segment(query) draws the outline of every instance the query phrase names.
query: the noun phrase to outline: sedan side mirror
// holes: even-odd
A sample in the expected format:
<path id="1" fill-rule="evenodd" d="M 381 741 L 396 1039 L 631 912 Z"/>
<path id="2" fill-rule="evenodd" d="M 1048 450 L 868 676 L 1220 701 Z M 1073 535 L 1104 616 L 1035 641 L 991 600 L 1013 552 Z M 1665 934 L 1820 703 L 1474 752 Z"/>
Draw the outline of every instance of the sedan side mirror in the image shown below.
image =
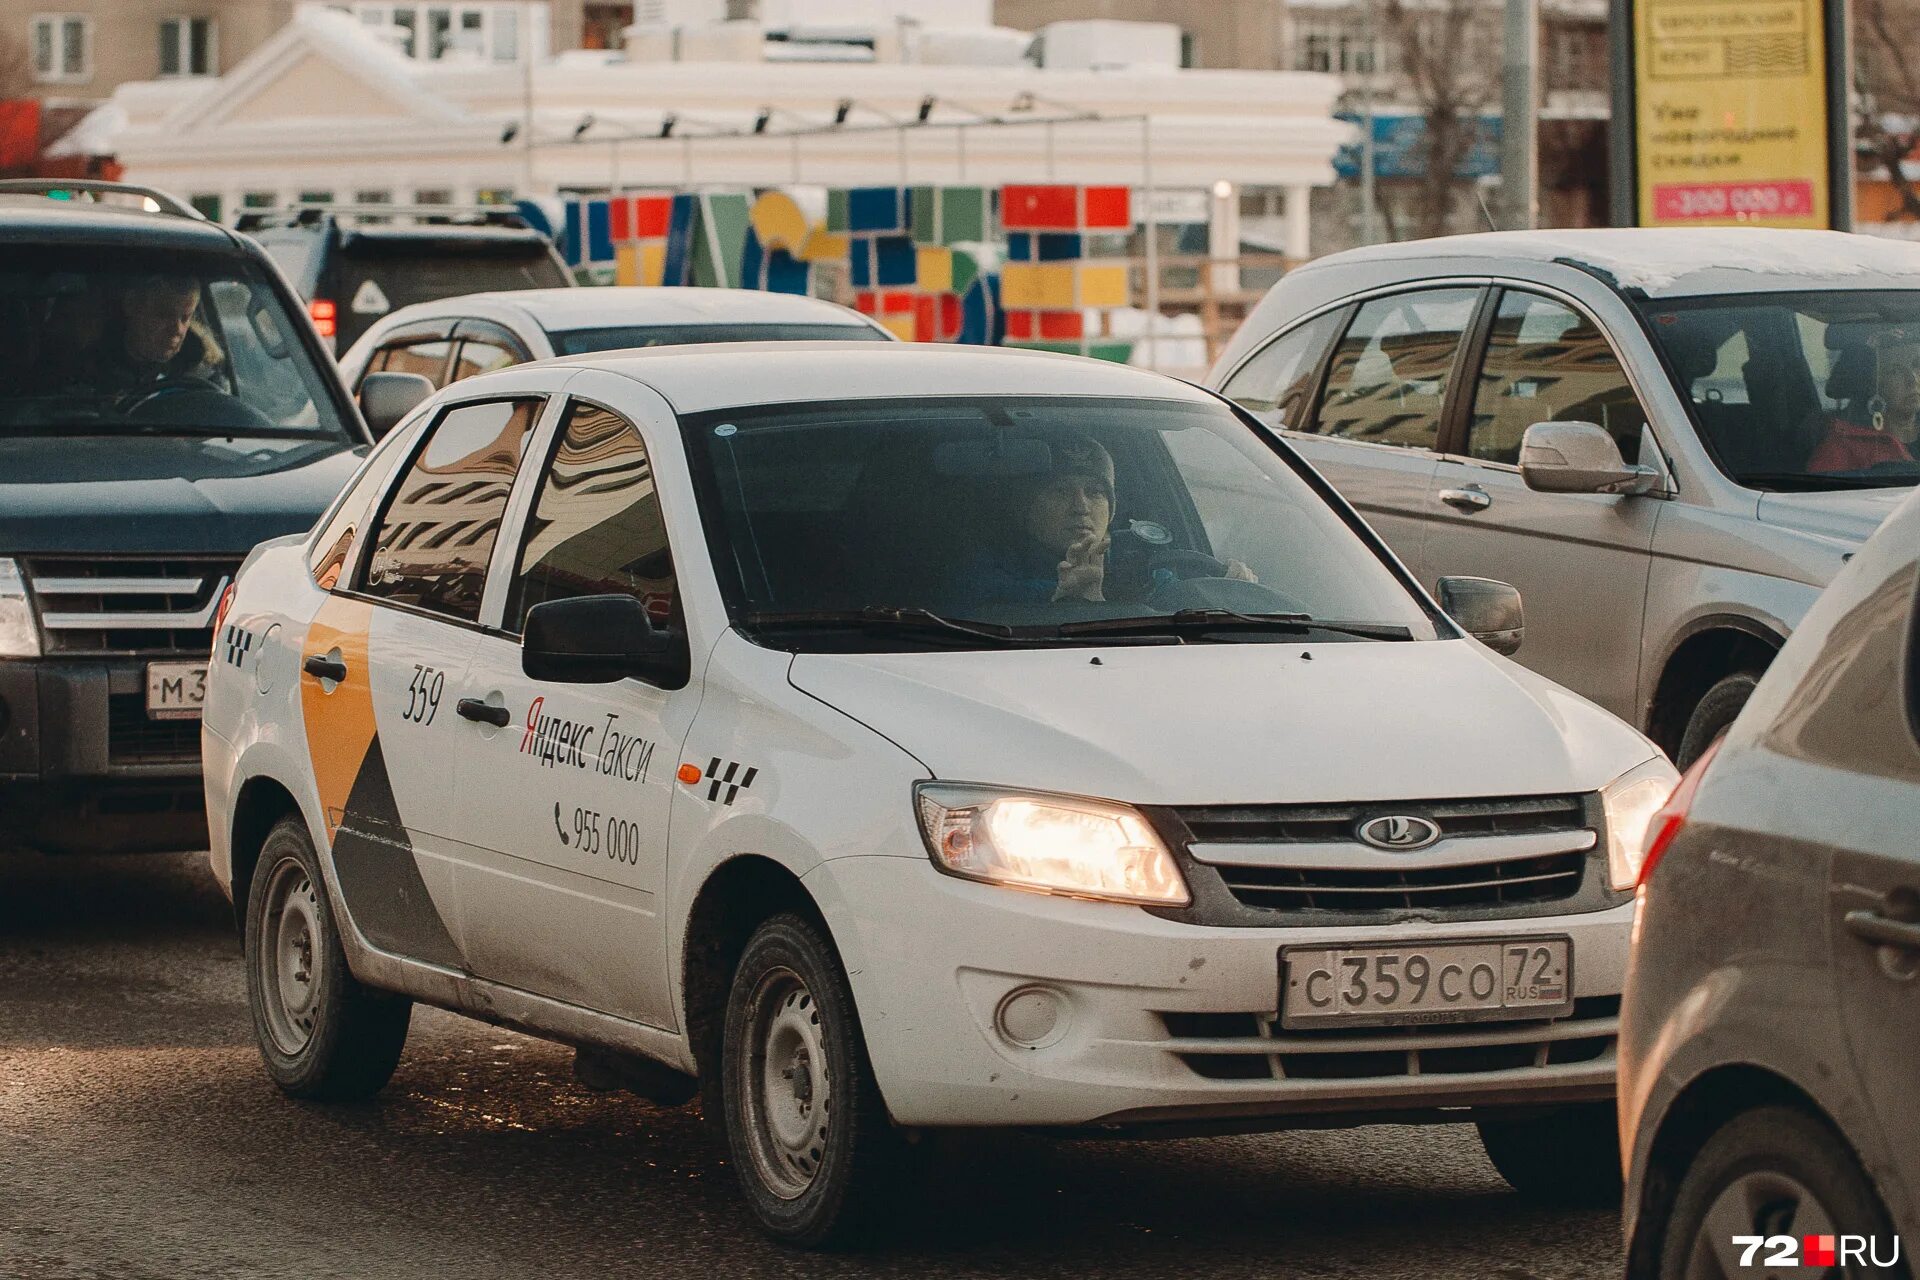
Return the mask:
<path id="1" fill-rule="evenodd" d="M 1520 648 L 1524 633 L 1524 617 L 1521 593 L 1505 582 L 1475 577 L 1442 577 L 1436 585 L 1441 609 L 1466 632 L 1500 654 L 1511 655 Z"/>
<path id="2" fill-rule="evenodd" d="M 655 629 L 643 601 L 628 595 L 606 594 L 555 600 L 535 605 L 527 614 L 522 645 L 522 670 L 531 679 L 564 683 L 610 683 L 632 676 L 669 688 L 683 687 L 690 677 L 690 664 L 684 635 Z"/>
<path id="3" fill-rule="evenodd" d="M 1541 492 L 1594 493 L 1637 495 L 1652 490 L 1660 474 L 1651 467 L 1626 465 L 1614 438 L 1597 424 L 1573 421 L 1535 423 L 1524 432 L 1519 458 L 1520 473 L 1528 487 Z"/>
<path id="4" fill-rule="evenodd" d="M 399 372 L 376 372 L 366 375 L 361 384 L 358 399 L 364 417 L 375 440 L 381 439 L 435 392 L 431 380 L 419 374 Z"/>

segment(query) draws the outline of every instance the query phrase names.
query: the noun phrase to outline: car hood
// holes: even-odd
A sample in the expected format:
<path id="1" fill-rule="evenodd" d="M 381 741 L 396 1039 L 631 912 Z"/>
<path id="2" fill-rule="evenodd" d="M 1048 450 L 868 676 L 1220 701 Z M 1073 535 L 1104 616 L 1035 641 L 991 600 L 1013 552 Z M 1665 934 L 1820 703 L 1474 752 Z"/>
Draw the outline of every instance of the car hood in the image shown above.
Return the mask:
<path id="1" fill-rule="evenodd" d="M 896 741 L 942 779 L 1004 784 L 1151 804 L 1361 802 L 1594 791 L 1658 751 L 1617 717 L 1467 640 L 1422 642 L 1339 642 L 1319 645 L 1233 644 L 862 655 L 798 654 L 789 670 L 792 684 Z"/>
<path id="2" fill-rule="evenodd" d="M 0 555 L 101 552 L 204 552 L 240 554 L 269 538 L 307 529 L 356 471 L 362 456 L 333 442 L 257 441 L 251 449 L 246 442 L 174 437 L 84 438 L 0 438 Z"/>
<path id="3" fill-rule="evenodd" d="M 1798 493 L 1765 493 L 1760 497 L 1757 514 L 1761 521 L 1780 527 L 1852 543 L 1863 543 L 1914 490 L 1906 486 L 1877 489 Z"/>

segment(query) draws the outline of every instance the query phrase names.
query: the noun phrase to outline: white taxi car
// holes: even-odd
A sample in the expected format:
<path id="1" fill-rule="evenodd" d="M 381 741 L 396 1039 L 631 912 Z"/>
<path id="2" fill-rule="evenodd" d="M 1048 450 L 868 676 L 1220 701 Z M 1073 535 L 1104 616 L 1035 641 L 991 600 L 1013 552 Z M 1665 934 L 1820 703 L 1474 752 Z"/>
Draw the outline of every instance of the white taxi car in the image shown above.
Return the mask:
<path id="1" fill-rule="evenodd" d="M 204 729 L 213 868 L 240 910 L 258 1041 L 273 1081 L 297 1098 L 364 1097 L 389 1078 L 417 1000 L 575 1045 L 606 1079 L 683 1100 L 697 1080 L 759 1222 L 777 1238 L 812 1245 L 856 1235 L 899 1184 L 889 1173 L 913 1130 L 962 1125 L 1109 1131 L 1477 1120 L 1494 1161 L 1519 1188 L 1548 1194 L 1618 1190 L 1612 1112 L 1615 1040 L 1640 835 L 1675 778 L 1664 756 L 1621 721 L 1495 654 L 1519 641 L 1518 598 L 1497 582 L 1448 580 L 1451 619 L 1291 449 L 1212 394 L 1142 371 L 1064 357 L 930 346 L 790 343 L 692 347 L 528 365 L 448 387 L 391 435 L 312 535 L 264 544 L 242 569 L 219 623 Z"/>

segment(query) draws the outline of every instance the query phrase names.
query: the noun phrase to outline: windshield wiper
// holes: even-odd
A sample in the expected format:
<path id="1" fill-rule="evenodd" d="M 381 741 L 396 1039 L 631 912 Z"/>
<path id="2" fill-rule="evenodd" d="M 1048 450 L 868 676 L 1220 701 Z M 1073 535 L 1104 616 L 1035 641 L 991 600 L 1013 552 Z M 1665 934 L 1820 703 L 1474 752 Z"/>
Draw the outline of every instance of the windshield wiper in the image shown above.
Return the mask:
<path id="1" fill-rule="evenodd" d="M 1867 489 L 1911 486 L 1920 481 L 1920 471 L 1905 475 L 1888 473 L 1876 476 L 1858 476 L 1842 474 L 1814 474 L 1791 472 L 1759 472 L 1742 474 L 1735 477 L 1737 482 L 1748 487 L 1778 491 L 1807 492 L 1837 489 Z"/>
<path id="2" fill-rule="evenodd" d="M 1087 620 L 1058 626 L 1058 635 L 1197 634 L 1227 630 L 1266 630 L 1294 634 L 1329 632 L 1385 641 L 1412 640 L 1411 628 L 1392 624 L 1325 620 L 1299 613 L 1275 613 L 1253 614 L 1218 608 L 1183 609 L 1168 615 Z"/>
<path id="3" fill-rule="evenodd" d="M 1007 645 L 1029 644 L 1035 642 L 1004 625 L 967 619 L 951 619 L 927 609 L 871 604 L 857 611 L 805 611 L 748 613 L 742 617 L 741 622 L 751 628 L 790 629 L 825 629 L 918 632 L 960 636 Z"/>

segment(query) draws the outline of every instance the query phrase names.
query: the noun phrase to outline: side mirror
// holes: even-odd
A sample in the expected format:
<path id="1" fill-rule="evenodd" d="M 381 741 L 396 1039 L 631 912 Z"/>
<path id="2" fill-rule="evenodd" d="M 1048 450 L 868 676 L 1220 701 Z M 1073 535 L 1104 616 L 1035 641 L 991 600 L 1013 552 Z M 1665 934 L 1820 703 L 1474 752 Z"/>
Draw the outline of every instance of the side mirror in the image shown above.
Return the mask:
<path id="1" fill-rule="evenodd" d="M 1521 647 L 1524 633 L 1524 617 L 1521 593 L 1508 583 L 1478 577 L 1442 577 L 1437 584 L 1437 594 L 1442 610 L 1469 634 L 1500 654 L 1511 655 Z"/>
<path id="2" fill-rule="evenodd" d="M 381 439 L 435 392 L 432 382 L 420 374 L 397 372 L 377 372 L 366 375 L 362 382 L 358 398 L 363 415 L 374 438 Z"/>
<path id="3" fill-rule="evenodd" d="M 626 595 L 608 594 L 549 601 L 534 606 L 527 615 L 522 644 L 522 669 L 530 679 L 562 683 L 608 683 L 634 676 L 667 687 L 683 687 L 691 674 L 686 644 L 682 635 L 656 630 L 641 600 Z"/>
<path id="4" fill-rule="evenodd" d="M 1524 432 L 1519 458 L 1520 473 L 1528 487 L 1541 492 L 1643 494 L 1655 487 L 1659 473 L 1650 467 L 1626 465 L 1613 437 L 1593 422 L 1538 422 Z"/>

